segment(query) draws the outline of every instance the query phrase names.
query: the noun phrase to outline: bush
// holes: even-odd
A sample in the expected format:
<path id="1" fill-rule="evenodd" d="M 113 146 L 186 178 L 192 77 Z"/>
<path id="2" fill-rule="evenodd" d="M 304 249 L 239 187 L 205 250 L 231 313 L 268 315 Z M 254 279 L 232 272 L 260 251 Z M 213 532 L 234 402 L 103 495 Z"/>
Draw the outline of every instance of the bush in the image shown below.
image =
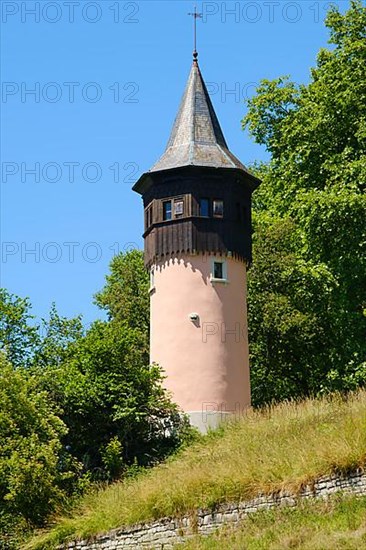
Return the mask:
<path id="1" fill-rule="evenodd" d="M 66 454 L 62 446 L 61 439 L 67 434 L 67 428 L 57 415 L 45 392 L 39 391 L 35 378 L 27 375 L 21 370 L 15 370 L 2 354 L 0 356 L 0 524 L 3 532 L 1 536 L 6 536 L 5 529 L 13 529 L 15 522 L 22 526 L 31 525 L 42 525 L 46 517 L 66 499 L 71 478 L 75 481 L 78 470 L 78 464 Z"/>

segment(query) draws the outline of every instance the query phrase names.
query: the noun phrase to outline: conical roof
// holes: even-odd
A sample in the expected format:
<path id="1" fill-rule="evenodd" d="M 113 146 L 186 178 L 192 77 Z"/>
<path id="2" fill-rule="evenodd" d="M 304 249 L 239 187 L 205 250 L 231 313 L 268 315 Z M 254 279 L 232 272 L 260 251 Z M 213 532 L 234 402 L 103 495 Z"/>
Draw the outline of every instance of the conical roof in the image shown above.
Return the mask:
<path id="1" fill-rule="evenodd" d="M 153 172 L 187 166 L 199 166 L 219 168 L 229 168 L 240 169 L 249 172 L 245 167 L 229 150 L 196 59 L 194 59 L 186 87 L 172 130 L 165 152 L 149 172 Z"/>

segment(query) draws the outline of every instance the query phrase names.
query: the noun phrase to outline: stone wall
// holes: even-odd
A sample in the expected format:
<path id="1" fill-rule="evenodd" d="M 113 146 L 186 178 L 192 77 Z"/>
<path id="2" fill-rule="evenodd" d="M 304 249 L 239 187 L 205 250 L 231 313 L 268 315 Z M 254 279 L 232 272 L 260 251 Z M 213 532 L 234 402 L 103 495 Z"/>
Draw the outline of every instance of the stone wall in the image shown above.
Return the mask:
<path id="1" fill-rule="evenodd" d="M 173 548 L 177 543 L 182 542 L 194 534 L 207 535 L 223 525 L 238 522 L 250 514 L 260 510 L 272 508 L 276 506 L 295 506 L 299 500 L 311 497 L 326 497 L 338 491 L 359 495 L 366 495 L 366 475 L 359 470 L 347 476 L 334 476 L 320 478 L 311 485 L 306 487 L 297 495 L 282 492 L 278 494 L 268 495 L 261 495 L 253 500 L 219 506 L 215 512 L 199 510 L 194 514 L 178 519 L 166 518 L 152 523 L 138 525 L 128 528 L 115 529 L 104 535 L 100 535 L 89 541 L 76 541 L 60 547 L 75 550 L 111 550 L 132 549 L 167 550 Z"/>

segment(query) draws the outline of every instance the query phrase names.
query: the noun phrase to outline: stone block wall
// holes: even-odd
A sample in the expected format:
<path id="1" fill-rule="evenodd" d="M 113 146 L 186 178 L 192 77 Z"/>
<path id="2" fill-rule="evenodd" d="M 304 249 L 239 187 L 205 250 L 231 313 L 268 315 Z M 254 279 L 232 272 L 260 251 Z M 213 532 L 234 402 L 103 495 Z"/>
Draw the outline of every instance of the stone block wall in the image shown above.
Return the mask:
<path id="1" fill-rule="evenodd" d="M 346 476 L 337 476 L 323 477 L 317 480 L 310 486 L 304 487 L 302 491 L 297 495 L 284 492 L 270 495 L 260 495 L 252 500 L 222 505 L 213 512 L 206 510 L 199 510 L 193 515 L 180 518 L 166 518 L 150 523 L 116 529 L 106 534 L 97 536 L 92 540 L 75 541 L 59 548 L 71 550 L 171 550 L 178 542 L 183 542 L 194 534 L 207 535 L 224 525 L 240 522 L 249 514 L 265 509 L 270 509 L 276 506 L 296 506 L 297 502 L 302 499 L 318 497 L 324 498 L 340 491 L 346 493 L 358 495 L 366 495 L 366 474 L 359 470 Z"/>

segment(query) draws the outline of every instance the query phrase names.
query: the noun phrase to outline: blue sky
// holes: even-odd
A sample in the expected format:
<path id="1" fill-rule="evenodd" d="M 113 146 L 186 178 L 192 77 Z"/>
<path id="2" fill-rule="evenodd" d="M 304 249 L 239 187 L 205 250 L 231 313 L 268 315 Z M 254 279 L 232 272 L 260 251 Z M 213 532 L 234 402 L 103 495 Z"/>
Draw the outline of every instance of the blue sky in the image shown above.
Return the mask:
<path id="1" fill-rule="evenodd" d="M 130 189 L 141 173 L 149 169 L 164 150 L 190 68 L 192 56 L 192 18 L 187 15 L 195 6 L 191 1 L 152 1 L 128 2 L 115 0 L 89 1 L 3 1 L 1 59 L 2 74 L 1 213 L 1 285 L 17 295 L 30 297 L 35 315 L 45 318 L 54 300 L 61 315 L 70 316 L 82 313 L 86 324 L 103 315 L 93 304 L 93 294 L 103 286 L 109 263 L 115 253 L 135 246 L 142 247 L 143 216 L 141 198 Z M 226 138 L 232 151 L 246 164 L 267 156 L 241 129 L 240 122 L 245 112 L 244 97 L 253 94 L 255 86 L 263 78 L 271 79 L 288 73 L 295 82 L 307 82 L 319 48 L 327 45 L 327 33 L 323 21 L 330 2 L 306 0 L 292 1 L 196 2 L 204 17 L 197 22 L 199 62 Z M 336 1 L 342 12 L 347 8 L 348 2 Z"/>

